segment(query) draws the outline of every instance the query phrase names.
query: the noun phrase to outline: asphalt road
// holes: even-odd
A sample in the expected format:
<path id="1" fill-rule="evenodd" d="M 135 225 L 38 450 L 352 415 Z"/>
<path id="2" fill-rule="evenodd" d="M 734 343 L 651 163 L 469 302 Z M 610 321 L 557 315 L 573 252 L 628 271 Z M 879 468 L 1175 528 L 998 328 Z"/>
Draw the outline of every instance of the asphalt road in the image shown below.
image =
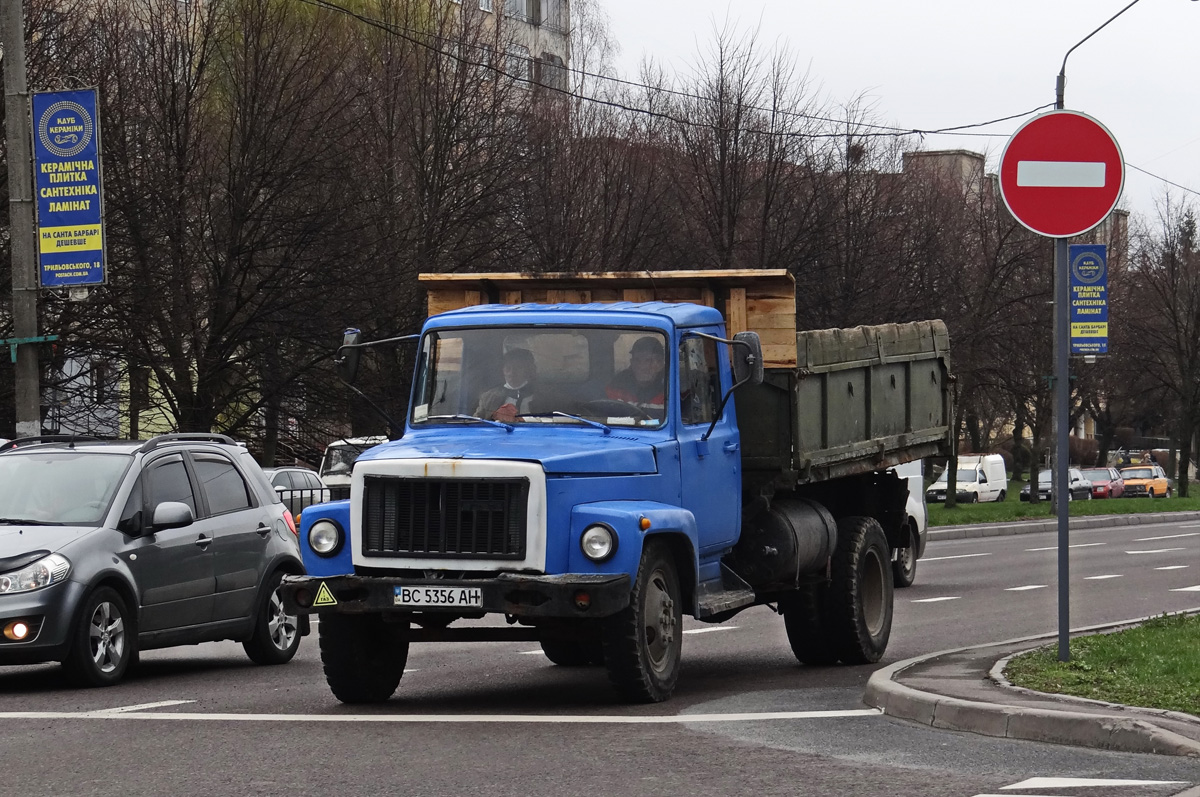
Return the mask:
<path id="1" fill-rule="evenodd" d="M 780 617 L 759 606 L 720 626 L 685 623 L 684 672 L 675 699 L 657 706 L 625 706 L 616 700 L 600 668 L 555 668 L 530 644 L 416 644 L 398 694 L 384 706 L 348 707 L 337 703 L 324 684 L 314 637 L 306 639 L 295 662 L 279 668 L 255 668 L 235 644 L 221 643 L 146 653 L 140 671 L 117 688 L 77 691 L 63 688 L 56 666 L 0 668 L 0 795 L 281 794 L 318 797 L 337 795 L 889 795 L 1113 795 L 1177 795 L 1200 784 L 1200 764 L 1193 760 L 1103 752 L 937 731 L 882 717 L 861 704 L 862 689 L 875 666 L 814 668 L 797 665 L 788 648 Z M 936 650 L 1051 632 L 1057 627 L 1056 540 L 1052 533 L 931 542 L 912 588 L 897 591 L 896 620 L 885 664 Z M 1071 552 L 1072 626 L 1082 627 L 1200 606 L 1200 523 L 1073 531 Z M 1099 785 L 1043 778 L 1105 779 Z"/>

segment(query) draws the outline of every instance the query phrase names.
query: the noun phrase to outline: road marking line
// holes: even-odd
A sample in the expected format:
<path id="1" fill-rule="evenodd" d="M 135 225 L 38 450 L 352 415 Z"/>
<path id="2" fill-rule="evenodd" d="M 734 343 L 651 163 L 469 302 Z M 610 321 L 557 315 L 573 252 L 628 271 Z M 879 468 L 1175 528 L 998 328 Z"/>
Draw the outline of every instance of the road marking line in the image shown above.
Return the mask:
<path id="1" fill-rule="evenodd" d="M 986 553 L 979 553 L 927 558 L 922 558 L 918 561 L 925 563 L 936 561 L 967 558 L 978 557 L 992 555 L 988 552 Z"/>
<path id="2" fill-rule="evenodd" d="M 1047 587 L 1047 585 L 1027 585 L 1011 588 L 1006 588 L 1006 591 L 1024 591 L 1041 589 Z"/>
<path id="3" fill-rule="evenodd" d="M 1071 788 L 1101 786 L 1173 785 L 1188 783 L 1183 781 L 1131 780 L 1119 779 L 1043 777 L 1034 777 L 1018 783 L 1002 787 L 1002 790 L 1022 788 L 1034 789 L 1057 788 Z"/>
<path id="4" fill-rule="evenodd" d="M 1186 565 L 1174 565 L 1170 566 L 1165 566 L 1153 568 L 1156 570 L 1162 571 L 1182 569 L 1186 569 L 1190 566 Z"/>
<path id="5" fill-rule="evenodd" d="M 1200 536 L 1200 532 L 1191 532 L 1189 533 L 1159 536 L 1135 539 L 1134 542 L 1155 541 L 1160 540 L 1182 538 Z"/>
<path id="6" fill-rule="evenodd" d="M 1101 546 L 1105 545 L 1108 543 L 1098 542 L 1097 543 L 1075 544 L 1067 546 L 1070 548 L 1077 548 Z M 1026 549 L 1027 552 L 1031 552 L 1050 551 L 1057 550 L 1057 546 L 1051 546 L 1049 547 L 1045 547 L 1030 549 Z"/>
<path id="7" fill-rule="evenodd" d="M 520 651 L 519 654 L 522 655 L 543 655 L 543 652 L 540 648 L 536 650 L 524 651 Z"/>
<path id="8" fill-rule="evenodd" d="M 917 599 L 910 601 L 913 603 L 931 603 L 956 600 L 960 599 L 960 597 L 957 596 L 953 597 L 939 597 L 923 599 Z"/>
<path id="9" fill-rule="evenodd" d="M 692 629 L 684 630 L 682 634 L 700 634 L 720 631 L 735 630 L 738 626 L 718 626 L 720 627 L 715 627 Z"/>
<path id="10" fill-rule="evenodd" d="M 1168 548 L 1166 549 L 1136 550 L 1127 550 L 1126 553 L 1131 555 L 1140 554 L 1154 554 L 1187 550 L 1184 548 Z"/>
<path id="11" fill-rule="evenodd" d="M 167 700 L 150 703 L 102 709 L 85 713 L 98 716 L 131 712 L 148 709 L 187 704 L 197 702 L 194 700 Z"/>
<path id="12" fill-rule="evenodd" d="M 663 716 L 623 716 L 607 715 L 585 716 L 533 715 L 432 715 L 246 714 L 76 712 L 0 712 L 0 720 L 19 719 L 80 719 L 245 722 L 414 723 L 603 724 L 675 724 L 736 722 L 780 720 L 852 718 L 883 715 L 880 709 L 847 710 L 675 715 Z"/>
<path id="13" fill-rule="evenodd" d="M 1198 585 L 1189 587 L 1173 589 L 1170 591 L 1193 592 L 1200 592 L 1200 585 Z"/>
<path id="14" fill-rule="evenodd" d="M 1200 528 L 1200 523 L 1192 523 L 1190 524 L 1179 524 L 1178 528 Z"/>
<path id="15" fill-rule="evenodd" d="M 1099 575 L 1095 576 L 1087 577 L 1083 580 L 1101 580 L 1119 578 L 1123 575 L 1115 574 L 1111 575 Z"/>
<path id="16" fill-rule="evenodd" d="M 1100 188 L 1105 187 L 1106 167 L 1105 162 L 1059 161 L 1017 161 L 1017 187 Z"/>

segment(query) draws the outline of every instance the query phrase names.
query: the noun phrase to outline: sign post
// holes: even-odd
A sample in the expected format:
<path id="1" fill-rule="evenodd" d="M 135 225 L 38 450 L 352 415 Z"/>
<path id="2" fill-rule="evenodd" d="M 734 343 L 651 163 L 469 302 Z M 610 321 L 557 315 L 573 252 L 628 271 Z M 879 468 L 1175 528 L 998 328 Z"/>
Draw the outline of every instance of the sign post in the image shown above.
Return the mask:
<path id="1" fill-rule="evenodd" d="M 1001 156 L 999 181 L 1003 201 L 1017 221 L 1035 233 L 1055 239 L 1054 293 L 1055 451 L 1053 460 L 1052 491 L 1055 502 L 1058 535 L 1059 661 L 1069 661 L 1069 525 L 1067 481 L 1069 450 L 1069 318 L 1068 239 L 1096 227 L 1110 214 L 1120 197 L 1124 179 L 1124 164 L 1119 146 L 1109 131 L 1091 116 L 1059 108 L 1026 121 L 1010 138 Z"/>

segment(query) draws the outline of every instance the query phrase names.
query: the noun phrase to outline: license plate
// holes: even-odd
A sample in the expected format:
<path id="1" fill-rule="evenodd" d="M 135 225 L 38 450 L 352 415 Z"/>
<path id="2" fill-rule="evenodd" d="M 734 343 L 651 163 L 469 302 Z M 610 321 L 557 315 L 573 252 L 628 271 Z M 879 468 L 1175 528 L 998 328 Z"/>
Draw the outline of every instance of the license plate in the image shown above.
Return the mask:
<path id="1" fill-rule="evenodd" d="M 449 607 L 482 608 L 482 592 L 480 588 L 423 586 L 394 586 L 394 605 L 408 607 Z"/>

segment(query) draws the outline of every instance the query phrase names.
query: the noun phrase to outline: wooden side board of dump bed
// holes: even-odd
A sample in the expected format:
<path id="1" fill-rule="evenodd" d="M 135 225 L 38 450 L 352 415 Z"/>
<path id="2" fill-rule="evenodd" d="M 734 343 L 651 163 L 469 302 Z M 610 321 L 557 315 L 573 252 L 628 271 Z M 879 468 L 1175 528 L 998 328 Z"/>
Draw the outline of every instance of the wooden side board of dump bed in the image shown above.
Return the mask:
<path id="1" fill-rule="evenodd" d="M 795 368 L 797 364 L 795 282 L 788 270 L 736 270 L 522 274 L 514 272 L 459 274 L 419 274 L 419 280 L 428 290 L 428 315 L 479 304 L 649 302 L 694 302 L 722 310 L 729 334 L 750 330 L 760 334 L 766 368 Z"/>

